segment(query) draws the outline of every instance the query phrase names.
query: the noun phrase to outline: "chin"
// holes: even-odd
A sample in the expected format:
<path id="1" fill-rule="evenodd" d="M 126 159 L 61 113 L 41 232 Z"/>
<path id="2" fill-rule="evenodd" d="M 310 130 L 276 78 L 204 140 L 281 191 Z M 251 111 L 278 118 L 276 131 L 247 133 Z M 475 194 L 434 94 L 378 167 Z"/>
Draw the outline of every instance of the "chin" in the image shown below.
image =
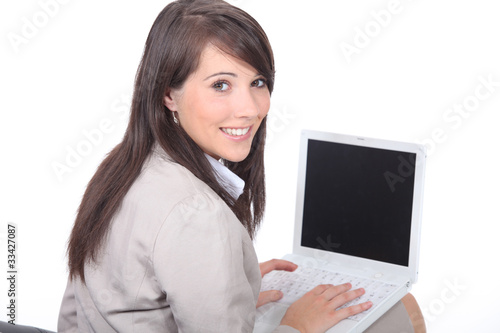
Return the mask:
<path id="1" fill-rule="evenodd" d="M 249 148 L 248 150 L 239 152 L 234 152 L 227 154 L 226 154 L 221 157 L 228 161 L 236 163 L 245 160 L 248 156 L 250 152 Z"/>

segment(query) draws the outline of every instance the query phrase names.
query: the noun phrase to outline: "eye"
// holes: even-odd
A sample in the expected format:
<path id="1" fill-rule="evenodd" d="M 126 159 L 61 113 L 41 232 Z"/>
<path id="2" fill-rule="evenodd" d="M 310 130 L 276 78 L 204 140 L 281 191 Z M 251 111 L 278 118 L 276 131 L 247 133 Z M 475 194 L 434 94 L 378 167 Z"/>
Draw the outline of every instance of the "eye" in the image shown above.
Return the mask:
<path id="1" fill-rule="evenodd" d="M 266 80 L 262 78 L 260 79 L 258 79 L 252 82 L 251 86 L 254 87 L 260 88 L 266 86 Z"/>
<path id="2" fill-rule="evenodd" d="M 217 91 L 223 92 L 228 90 L 229 88 L 229 84 L 227 82 L 223 81 L 217 81 L 211 86 Z"/>

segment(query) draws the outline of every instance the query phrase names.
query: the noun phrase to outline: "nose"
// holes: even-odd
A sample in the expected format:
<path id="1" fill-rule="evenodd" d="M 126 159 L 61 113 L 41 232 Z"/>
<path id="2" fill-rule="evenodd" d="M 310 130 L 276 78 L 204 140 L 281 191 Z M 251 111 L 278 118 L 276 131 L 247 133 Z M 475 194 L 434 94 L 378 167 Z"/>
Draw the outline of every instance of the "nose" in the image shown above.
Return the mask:
<path id="1" fill-rule="evenodd" d="M 259 116 L 259 115 L 266 110 L 262 110 L 263 106 L 265 107 L 263 101 L 263 94 L 254 91 L 255 89 L 250 88 L 248 89 L 242 89 L 237 95 L 235 101 L 234 116 L 237 118 L 245 118 L 252 119 Z"/>

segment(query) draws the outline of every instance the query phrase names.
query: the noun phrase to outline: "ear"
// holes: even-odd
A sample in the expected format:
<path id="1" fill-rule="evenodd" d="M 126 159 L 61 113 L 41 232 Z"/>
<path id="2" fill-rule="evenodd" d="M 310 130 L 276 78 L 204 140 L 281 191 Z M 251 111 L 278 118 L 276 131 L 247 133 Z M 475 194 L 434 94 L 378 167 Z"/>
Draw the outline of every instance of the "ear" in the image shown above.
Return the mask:
<path id="1" fill-rule="evenodd" d="M 165 94 L 163 100 L 164 105 L 171 111 L 178 111 L 177 98 L 177 94 L 170 89 L 165 92 Z"/>

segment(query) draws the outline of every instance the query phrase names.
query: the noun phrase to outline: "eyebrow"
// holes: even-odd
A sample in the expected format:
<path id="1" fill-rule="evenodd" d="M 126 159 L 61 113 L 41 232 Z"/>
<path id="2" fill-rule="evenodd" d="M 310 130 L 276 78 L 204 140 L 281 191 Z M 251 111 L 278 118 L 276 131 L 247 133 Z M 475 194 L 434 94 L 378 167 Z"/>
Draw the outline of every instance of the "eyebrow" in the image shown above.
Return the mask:
<path id="1" fill-rule="evenodd" d="M 237 74 L 230 72 L 219 72 L 214 74 L 213 74 L 205 78 L 203 81 L 205 81 L 213 77 L 214 77 L 222 75 L 226 75 L 230 76 L 235 77 L 237 78 L 238 76 Z M 257 74 L 253 77 L 255 78 L 263 75 L 260 74 Z"/>
<path id="2" fill-rule="evenodd" d="M 234 77 L 238 77 L 238 75 L 234 73 L 228 72 L 218 72 L 220 73 L 216 73 L 209 76 L 204 79 L 204 81 L 205 81 L 213 77 L 222 75 L 226 75 Z"/>

